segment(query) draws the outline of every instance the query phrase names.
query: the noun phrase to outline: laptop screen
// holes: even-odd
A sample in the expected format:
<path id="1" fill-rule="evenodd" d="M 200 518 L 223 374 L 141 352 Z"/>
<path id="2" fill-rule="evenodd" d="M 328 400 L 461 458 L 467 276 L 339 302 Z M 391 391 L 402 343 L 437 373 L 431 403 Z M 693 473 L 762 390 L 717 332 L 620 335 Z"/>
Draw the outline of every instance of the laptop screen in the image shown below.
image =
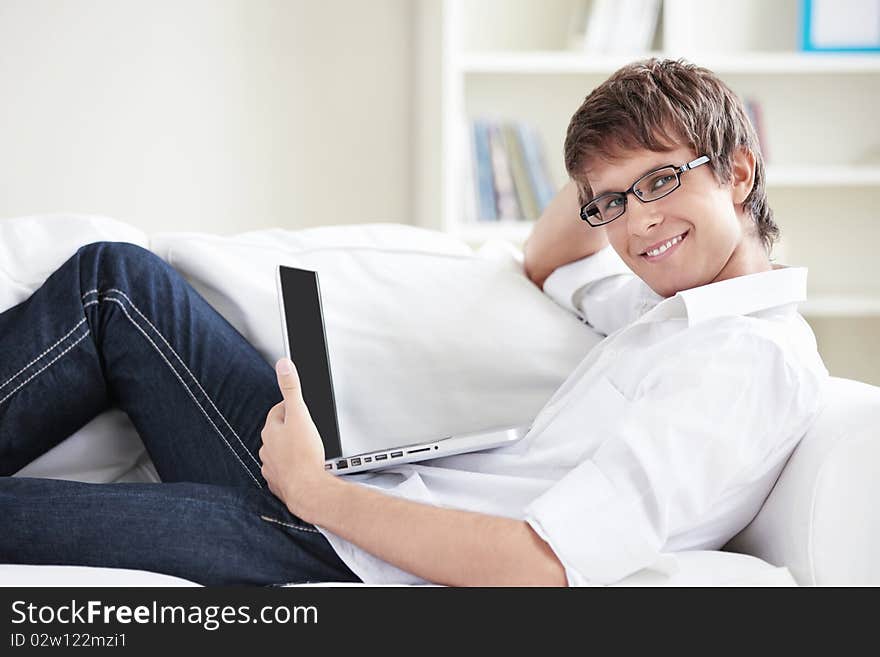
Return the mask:
<path id="1" fill-rule="evenodd" d="M 298 371 L 304 400 L 322 439 L 327 459 L 340 457 L 342 453 L 322 310 L 317 272 L 280 265 L 280 277 L 285 326 L 287 334 L 289 354 Z"/>

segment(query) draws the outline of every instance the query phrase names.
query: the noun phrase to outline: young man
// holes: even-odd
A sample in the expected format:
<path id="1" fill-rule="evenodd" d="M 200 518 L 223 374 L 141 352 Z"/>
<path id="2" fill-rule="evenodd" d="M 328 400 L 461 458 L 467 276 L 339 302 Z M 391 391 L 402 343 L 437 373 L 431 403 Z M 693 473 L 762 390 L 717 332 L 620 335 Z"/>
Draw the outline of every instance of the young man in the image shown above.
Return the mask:
<path id="1" fill-rule="evenodd" d="M 526 271 L 548 294 L 607 337 L 578 365 L 534 420 L 530 433 L 512 446 L 338 478 L 323 471 L 323 446 L 299 391 L 296 372 L 273 368 L 172 267 L 145 249 L 126 243 L 95 242 L 79 249 L 30 298 L 0 314 L 0 512 L 11 531 L 0 532 L 0 563 L 54 563 L 133 568 L 177 575 L 204 584 L 275 584 L 310 581 L 516 585 L 609 584 L 656 562 L 663 552 L 720 548 L 755 516 L 788 457 L 819 410 L 826 374 L 811 331 L 796 310 L 805 293 L 805 270 L 771 265 L 767 255 L 776 231 L 764 196 L 763 168 L 753 132 L 736 97 L 709 72 L 682 63 L 652 60 L 627 66 L 590 94 L 572 120 L 566 142 L 566 162 L 572 181 L 544 213 L 525 247 Z M 101 484 L 10 476 L 113 404 L 129 414 L 164 483 Z"/>
<path id="2" fill-rule="evenodd" d="M 796 309 L 805 296 L 807 270 L 771 264 L 768 253 L 778 233 L 765 197 L 763 166 L 755 134 L 736 95 L 709 71 L 683 62 L 651 60 L 626 66 L 590 94 L 572 118 L 564 147 L 570 181 L 545 211 L 525 246 L 525 272 L 543 290 L 607 338 L 588 354 L 535 419 L 531 432 L 514 446 L 401 467 L 383 474 L 337 478 L 324 473 L 322 445 L 300 396 L 296 373 L 278 372 L 284 400 L 268 414 L 260 453 L 267 482 L 292 513 L 319 528 L 349 567 L 368 583 L 428 581 L 450 584 L 607 584 L 653 564 L 662 552 L 720 548 L 756 515 L 787 459 L 823 405 L 823 390 L 828 374 L 818 354 L 813 333 Z"/>

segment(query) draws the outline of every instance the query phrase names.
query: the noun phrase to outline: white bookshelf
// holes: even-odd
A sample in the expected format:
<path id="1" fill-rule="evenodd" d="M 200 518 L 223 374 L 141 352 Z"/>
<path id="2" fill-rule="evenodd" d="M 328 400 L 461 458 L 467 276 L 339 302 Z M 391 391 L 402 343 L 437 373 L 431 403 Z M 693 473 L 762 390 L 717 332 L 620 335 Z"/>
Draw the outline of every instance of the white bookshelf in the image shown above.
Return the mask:
<path id="1" fill-rule="evenodd" d="M 721 74 L 849 74 L 880 73 L 880 58 L 874 55 L 856 54 L 753 52 L 733 55 L 721 53 L 700 55 L 699 60 L 701 65 Z M 460 74 L 492 73 L 537 74 L 610 74 L 634 58 L 629 55 L 591 55 L 588 60 L 582 52 L 548 51 L 514 52 L 477 52 L 463 53 L 457 64 Z M 648 51 L 637 57 L 666 56 L 664 51 Z"/>
<path id="2" fill-rule="evenodd" d="M 880 189 L 880 166 L 876 165 L 850 166 L 845 165 L 809 166 L 780 166 L 768 165 L 767 170 L 767 188 L 803 187 L 844 188 L 863 187 Z"/>
<path id="3" fill-rule="evenodd" d="M 798 49 L 800 0 L 742 0 L 734 4 L 713 0 L 662 0 L 658 32 L 649 52 L 626 54 L 599 54 L 570 49 L 571 18 L 580 0 L 420 0 L 421 41 L 436 44 L 436 56 L 421 54 L 423 71 L 442 70 L 442 84 L 432 90 L 422 81 L 419 98 L 423 123 L 417 129 L 423 167 L 417 178 L 417 210 L 423 224 L 457 234 L 476 247 L 489 239 L 502 239 L 520 246 L 531 231 L 536 216 L 519 221 L 464 221 L 465 158 L 470 146 L 463 134 L 468 118 L 485 117 L 527 121 L 536 127 L 541 136 L 554 184 L 559 188 L 567 179 L 562 158 L 563 137 L 570 117 L 588 93 L 622 65 L 648 56 L 683 57 L 717 72 L 738 94 L 760 100 L 767 137 L 767 184 L 769 200 L 783 235 L 773 254 L 775 262 L 809 267 L 808 300 L 800 310 L 813 325 L 832 374 L 880 382 L 880 278 L 874 267 L 880 236 L 880 122 L 876 119 L 880 100 L 880 56 L 871 54 L 801 53 Z"/>
<path id="4" fill-rule="evenodd" d="M 800 306 L 801 314 L 812 317 L 846 317 L 850 318 L 869 317 L 880 317 L 880 300 L 876 296 L 864 295 L 847 295 L 842 294 L 829 296 L 814 296 L 810 298 Z"/>

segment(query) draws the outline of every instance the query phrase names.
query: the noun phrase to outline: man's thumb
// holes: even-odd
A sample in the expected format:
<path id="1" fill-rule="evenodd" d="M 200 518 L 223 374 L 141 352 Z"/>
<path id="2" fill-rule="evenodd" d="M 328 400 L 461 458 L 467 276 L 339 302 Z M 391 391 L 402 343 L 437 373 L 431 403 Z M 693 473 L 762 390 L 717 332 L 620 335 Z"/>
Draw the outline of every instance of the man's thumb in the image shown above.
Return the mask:
<path id="1" fill-rule="evenodd" d="M 285 402 L 297 400 L 301 399 L 301 393 L 299 380 L 294 365 L 287 357 L 278 360 L 276 364 L 276 371 L 279 387 L 282 393 Z"/>

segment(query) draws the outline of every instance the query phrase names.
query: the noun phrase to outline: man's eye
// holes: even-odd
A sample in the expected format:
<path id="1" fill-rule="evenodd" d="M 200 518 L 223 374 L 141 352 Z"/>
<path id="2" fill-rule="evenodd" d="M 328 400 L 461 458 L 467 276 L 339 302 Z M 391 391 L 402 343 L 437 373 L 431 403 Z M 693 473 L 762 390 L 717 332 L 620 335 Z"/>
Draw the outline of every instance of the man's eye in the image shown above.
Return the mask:
<path id="1" fill-rule="evenodd" d="M 653 187 L 654 189 L 658 189 L 666 185 L 670 182 L 675 179 L 675 175 L 666 175 L 668 176 L 663 176 L 655 180 Z"/>
<path id="2" fill-rule="evenodd" d="M 622 204 L 623 200 L 624 199 L 618 198 L 612 198 L 614 199 L 610 199 L 607 203 L 607 208 L 612 208 L 619 207 L 619 205 L 615 205 L 615 203 L 620 204 Z"/>

